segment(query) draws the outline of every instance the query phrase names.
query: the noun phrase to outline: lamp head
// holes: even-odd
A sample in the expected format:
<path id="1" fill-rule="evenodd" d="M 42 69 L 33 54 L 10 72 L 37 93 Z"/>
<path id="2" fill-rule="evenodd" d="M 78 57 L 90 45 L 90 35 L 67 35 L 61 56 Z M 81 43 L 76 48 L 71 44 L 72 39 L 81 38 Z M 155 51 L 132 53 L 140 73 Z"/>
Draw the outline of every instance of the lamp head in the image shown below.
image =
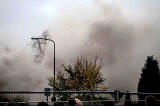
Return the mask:
<path id="1" fill-rule="evenodd" d="M 32 38 L 34 37 L 30 38 L 33 40 L 37 38 Z"/>

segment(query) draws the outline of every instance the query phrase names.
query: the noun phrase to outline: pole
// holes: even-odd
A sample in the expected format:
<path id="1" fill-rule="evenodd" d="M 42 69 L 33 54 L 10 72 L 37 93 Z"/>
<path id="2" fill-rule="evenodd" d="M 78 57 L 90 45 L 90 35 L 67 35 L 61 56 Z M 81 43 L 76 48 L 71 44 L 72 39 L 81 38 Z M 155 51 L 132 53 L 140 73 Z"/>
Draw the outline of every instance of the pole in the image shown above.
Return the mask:
<path id="1" fill-rule="evenodd" d="M 55 43 L 52 39 L 40 38 L 36 37 L 34 38 L 30 38 L 33 40 L 37 40 L 41 39 L 51 41 L 54 45 L 54 89 L 55 87 Z M 52 100 L 56 100 L 55 96 L 55 92 L 54 94 L 54 99 Z"/>

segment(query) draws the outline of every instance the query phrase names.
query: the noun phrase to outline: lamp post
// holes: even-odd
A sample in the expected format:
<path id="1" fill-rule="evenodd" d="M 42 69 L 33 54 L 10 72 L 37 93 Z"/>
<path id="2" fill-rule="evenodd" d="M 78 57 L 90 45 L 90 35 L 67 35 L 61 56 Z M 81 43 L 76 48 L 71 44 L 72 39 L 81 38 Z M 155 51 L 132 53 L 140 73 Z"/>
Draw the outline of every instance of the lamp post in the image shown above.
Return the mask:
<path id="1" fill-rule="evenodd" d="M 36 37 L 32 37 L 31 39 L 33 40 L 37 40 L 42 39 L 47 41 L 51 41 L 54 45 L 54 88 L 55 86 L 55 42 L 51 39 L 42 38 Z M 55 99 L 55 92 L 54 94 L 54 101 Z"/>

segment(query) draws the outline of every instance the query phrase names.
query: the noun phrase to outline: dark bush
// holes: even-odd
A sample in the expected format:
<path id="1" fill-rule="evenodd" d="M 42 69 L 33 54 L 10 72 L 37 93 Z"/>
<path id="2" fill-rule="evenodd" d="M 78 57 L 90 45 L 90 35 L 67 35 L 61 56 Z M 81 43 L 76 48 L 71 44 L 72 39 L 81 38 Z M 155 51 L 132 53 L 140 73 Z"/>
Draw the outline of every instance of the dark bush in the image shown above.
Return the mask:
<path id="1" fill-rule="evenodd" d="M 18 104 L 14 103 L 8 103 L 7 106 L 18 106 Z"/>
<path id="2" fill-rule="evenodd" d="M 49 105 L 45 102 L 39 102 L 37 106 L 47 106 Z"/>

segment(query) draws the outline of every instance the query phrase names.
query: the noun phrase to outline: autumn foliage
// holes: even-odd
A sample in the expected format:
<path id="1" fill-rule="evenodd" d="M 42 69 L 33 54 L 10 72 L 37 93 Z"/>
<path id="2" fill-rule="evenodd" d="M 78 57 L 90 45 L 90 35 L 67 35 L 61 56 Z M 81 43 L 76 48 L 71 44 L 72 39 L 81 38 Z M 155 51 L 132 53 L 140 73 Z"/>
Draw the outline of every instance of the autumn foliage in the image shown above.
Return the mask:
<path id="1" fill-rule="evenodd" d="M 65 70 L 58 72 L 57 76 L 56 74 L 55 87 L 54 86 L 54 79 L 55 78 L 51 77 L 48 79 L 49 83 L 49 87 L 50 85 L 53 89 L 54 90 L 85 90 L 89 91 L 100 90 L 106 90 L 106 87 L 103 86 L 104 79 L 105 80 L 100 72 L 100 71 L 102 67 L 102 58 L 101 58 L 97 56 L 92 60 L 88 60 L 88 59 L 83 57 L 79 58 L 78 57 L 73 65 L 63 65 L 63 69 Z"/>

